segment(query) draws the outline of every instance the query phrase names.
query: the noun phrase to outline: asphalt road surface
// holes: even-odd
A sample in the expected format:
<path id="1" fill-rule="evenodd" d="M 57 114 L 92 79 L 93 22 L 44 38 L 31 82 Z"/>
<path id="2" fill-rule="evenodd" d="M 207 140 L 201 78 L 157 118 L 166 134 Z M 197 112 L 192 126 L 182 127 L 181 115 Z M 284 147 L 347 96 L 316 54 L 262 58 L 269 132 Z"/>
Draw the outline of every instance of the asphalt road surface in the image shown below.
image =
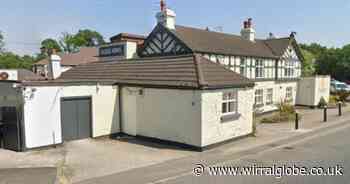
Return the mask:
<path id="1" fill-rule="evenodd" d="M 191 174 L 176 177 L 159 182 L 169 184 L 253 184 L 257 183 L 268 184 L 350 184 L 350 125 L 343 128 L 329 134 L 323 135 L 291 145 L 281 147 L 271 150 L 247 156 L 237 161 L 228 162 L 223 164 L 219 164 L 216 166 L 227 166 L 226 168 L 219 170 L 217 168 L 210 168 L 203 163 L 198 166 L 197 172 L 198 176 Z M 250 172 L 250 176 L 233 176 L 235 172 L 248 174 Z M 226 173 L 230 173 L 225 176 L 214 176 L 212 175 Z M 252 176 L 253 170 L 260 176 Z M 246 167 L 251 170 L 243 170 L 242 167 Z M 282 172 L 285 172 L 284 176 L 280 177 Z M 205 167 L 204 172 L 202 172 L 203 166 Z M 302 171 L 304 176 L 299 175 Z"/>

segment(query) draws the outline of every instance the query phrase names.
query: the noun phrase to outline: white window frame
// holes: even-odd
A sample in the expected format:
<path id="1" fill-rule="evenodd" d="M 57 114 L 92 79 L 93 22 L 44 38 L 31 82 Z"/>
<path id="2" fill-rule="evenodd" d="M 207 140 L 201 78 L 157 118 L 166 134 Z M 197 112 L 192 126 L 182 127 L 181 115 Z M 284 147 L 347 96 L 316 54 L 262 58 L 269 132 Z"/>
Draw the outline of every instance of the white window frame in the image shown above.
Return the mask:
<path id="1" fill-rule="evenodd" d="M 258 89 L 256 90 L 255 91 L 255 105 L 258 106 L 264 106 L 264 90 L 262 89 Z M 261 92 L 261 94 L 259 93 L 257 92 Z"/>
<path id="2" fill-rule="evenodd" d="M 222 98 L 221 112 L 222 116 L 238 114 L 238 94 L 237 90 L 232 91 L 224 92 Z M 224 110 L 225 109 L 227 110 Z"/>
<path id="3" fill-rule="evenodd" d="M 289 102 L 293 101 L 293 87 L 287 87 L 286 90 L 286 101 Z"/>
<path id="4" fill-rule="evenodd" d="M 240 64 L 239 66 L 240 70 L 239 68 L 240 72 L 240 75 L 247 77 L 248 72 L 247 71 L 247 59 L 243 57 L 240 58 Z"/>
<path id="5" fill-rule="evenodd" d="M 273 97 L 274 93 L 273 95 L 274 91 L 273 88 L 270 88 L 266 90 L 266 105 L 272 105 L 273 103 Z"/>
<path id="6" fill-rule="evenodd" d="M 294 71 L 295 73 L 294 68 L 294 61 L 291 60 L 287 60 L 283 63 L 285 64 L 284 69 L 285 76 L 284 74 L 284 76 L 289 78 L 294 76 Z"/>
<path id="7" fill-rule="evenodd" d="M 257 61 L 256 59 L 255 70 L 255 77 L 258 78 L 264 78 L 265 73 L 264 70 L 265 69 L 264 65 L 264 61 L 260 59 L 258 59 Z"/>

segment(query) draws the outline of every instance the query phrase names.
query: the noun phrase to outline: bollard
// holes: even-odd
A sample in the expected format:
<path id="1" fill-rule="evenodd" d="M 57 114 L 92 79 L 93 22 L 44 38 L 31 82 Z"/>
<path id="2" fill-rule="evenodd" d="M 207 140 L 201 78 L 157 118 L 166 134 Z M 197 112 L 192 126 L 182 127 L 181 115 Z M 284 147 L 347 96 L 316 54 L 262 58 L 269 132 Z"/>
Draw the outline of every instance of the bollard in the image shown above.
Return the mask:
<path id="1" fill-rule="evenodd" d="M 325 106 L 324 109 L 324 122 L 327 122 L 327 106 Z"/>
<path id="2" fill-rule="evenodd" d="M 340 102 L 339 101 L 338 106 L 339 114 L 338 112 L 339 116 L 342 116 L 342 103 Z"/>
<path id="3" fill-rule="evenodd" d="M 299 128 L 299 114 L 298 113 L 294 114 L 296 115 L 295 120 L 295 130 L 298 130 Z"/>

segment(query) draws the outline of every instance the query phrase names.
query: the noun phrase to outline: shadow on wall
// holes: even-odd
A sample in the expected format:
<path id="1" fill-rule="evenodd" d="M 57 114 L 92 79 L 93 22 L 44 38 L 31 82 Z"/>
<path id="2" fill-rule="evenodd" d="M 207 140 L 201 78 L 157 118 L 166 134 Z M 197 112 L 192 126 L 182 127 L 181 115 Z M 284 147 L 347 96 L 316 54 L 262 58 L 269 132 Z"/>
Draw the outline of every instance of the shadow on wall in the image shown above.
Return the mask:
<path id="1" fill-rule="evenodd" d="M 132 144 L 140 146 L 152 148 L 157 149 L 171 150 L 184 151 L 190 151 L 192 150 L 191 147 L 186 147 L 186 146 L 175 143 L 173 143 L 166 141 L 151 138 L 141 137 L 136 137 L 123 134 L 116 134 L 111 136 L 111 139 L 120 141 L 121 142 Z"/>
<path id="2" fill-rule="evenodd" d="M 116 92 L 115 96 L 116 94 L 115 101 L 113 114 L 112 121 L 113 121 L 111 125 L 111 134 L 110 138 L 113 138 L 113 134 L 114 135 L 120 132 L 121 130 L 120 124 L 119 103 L 120 103 L 119 100 L 119 91 L 117 90 L 117 94 Z M 118 87 L 112 87 L 114 88 L 118 89 Z"/>

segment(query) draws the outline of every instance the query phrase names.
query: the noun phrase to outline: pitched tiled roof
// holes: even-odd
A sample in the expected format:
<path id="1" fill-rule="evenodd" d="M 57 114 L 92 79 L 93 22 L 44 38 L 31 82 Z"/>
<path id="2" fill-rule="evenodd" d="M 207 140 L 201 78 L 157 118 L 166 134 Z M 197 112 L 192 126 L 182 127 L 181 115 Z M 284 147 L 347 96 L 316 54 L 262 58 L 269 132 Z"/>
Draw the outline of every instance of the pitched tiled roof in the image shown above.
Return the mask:
<path id="1" fill-rule="evenodd" d="M 290 44 L 291 42 L 291 38 L 287 37 L 288 38 L 271 39 L 264 40 L 265 44 L 271 49 L 274 55 L 278 56 L 282 56 Z"/>
<path id="2" fill-rule="evenodd" d="M 281 39 L 274 39 L 264 40 L 256 39 L 255 42 L 248 41 L 240 36 L 224 33 L 209 31 L 201 29 L 187 27 L 181 26 L 176 26 L 176 29 L 172 32 L 182 41 L 195 52 L 200 52 L 222 54 L 242 56 L 250 56 L 270 58 L 277 58 L 283 55 L 281 54 L 286 48 L 285 44 L 289 44 L 289 38 Z"/>
<path id="3" fill-rule="evenodd" d="M 20 69 L 16 70 L 18 71 L 18 81 L 32 81 L 45 80 L 45 78 L 41 76 L 36 74 L 31 71 L 24 69 Z"/>
<path id="4" fill-rule="evenodd" d="M 164 57 L 130 60 L 111 62 L 96 63 L 86 64 L 78 66 L 73 69 L 63 73 L 61 77 L 53 82 L 61 82 L 65 83 L 74 82 L 113 82 L 117 84 L 135 85 L 142 86 L 152 86 L 156 87 L 173 88 L 208 89 L 217 88 L 253 86 L 255 84 L 248 79 L 228 69 L 221 65 L 212 62 L 198 55 L 185 55 L 187 56 Z"/>
<path id="5" fill-rule="evenodd" d="M 61 65 L 66 66 L 74 66 L 87 63 L 97 62 L 98 60 L 97 55 L 98 57 L 98 49 L 94 47 L 82 47 L 79 52 L 75 53 L 65 54 L 66 53 L 61 53 L 57 54 L 62 58 Z M 49 63 L 49 59 L 48 58 L 44 58 L 46 59 L 41 60 L 34 65 L 46 65 Z"/>

